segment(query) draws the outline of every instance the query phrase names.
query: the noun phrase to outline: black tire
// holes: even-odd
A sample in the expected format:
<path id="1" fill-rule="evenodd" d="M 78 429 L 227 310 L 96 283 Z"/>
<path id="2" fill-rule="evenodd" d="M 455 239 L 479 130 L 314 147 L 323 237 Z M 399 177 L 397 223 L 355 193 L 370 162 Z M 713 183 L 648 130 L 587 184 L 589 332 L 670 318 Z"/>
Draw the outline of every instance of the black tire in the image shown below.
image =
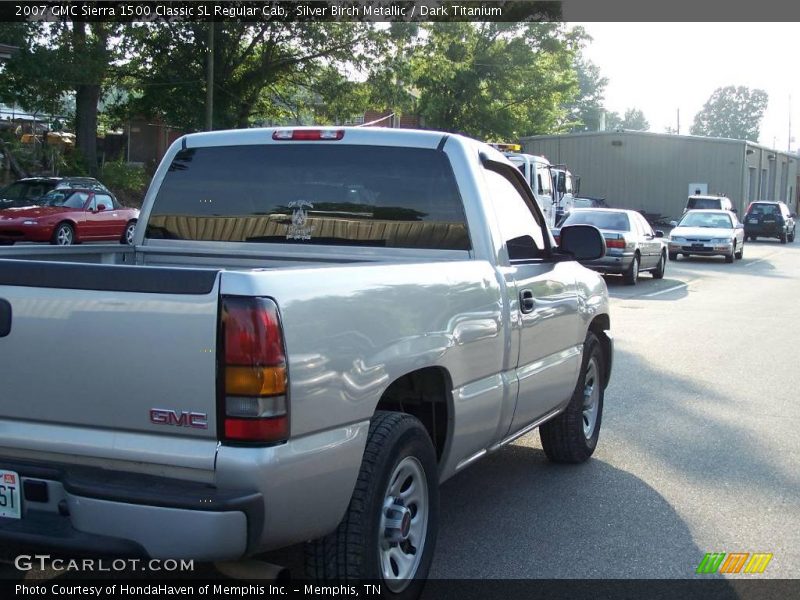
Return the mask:
<path id="1" fill-rule="evenodd" d="M 62 222 L 57 225 L 53 233 L 51 240 L 51 244 L 58 245 L 72 245 L 76 243 L 74 229 L 68 222 Z"/>
<path id="2" fill-rule="evenodd" d="M 680 253 L 674 252 L 670 252 L 669 255 L 669 260 L 672 261 L 677 261 L 679 254 Z"/>
<path id="3" fill-rule="evenodd" d="M 736 250 L 735 249 L 735 245 L 734 248 L 731 253 L 732 254 L 725 255 L 725 262 L 728 263 L 733 263 Z"/>
<path id="4" fill-rule="evenodd" d="M 543 449 L 549 460 L 560 463 L 580 463 L 586 461 L 593 453 L 597 445 L 602 419 L 604 392 L 605 359 L 598 339 L 592 332 L 588 332 L 584 344 L 583 360 L 580 375 L 572 397 L 565 411 L 541 426 L 540 435 Z M 585 394 L 589 384 L 598 391 L 596 420 L 588 438 L 584 428 L 584 408 Z M 587 373 L 591 361 L 594 361 L 592 381 L 587 383 Z"/>
<path id="5" fill-rule="evenodd" d="M 665 273 L 667 258 L 666 254 L 662 252 L 657 266 L 652 272 L 652 277 L 655 279 L 663 279 Z"/>
<path id="6" fill-rule="evenodd" d="M 412 600 L 420 595 L 432 561 L 438 525 L 438 478 L 436 454 L 429 435 L 419 420 L 409 414 L 378 411 L 372 419 L 361 467 L 353 494 L 345 516 L 336 530 L 323 538 L 307 543 L 305 553 L 307 576 L 322 582 L 333 582 L 371 580 L 380 583 L 384 597 Z M 409 458 L 421 467 L 427 487 L 429 509 L 421 555 L 414 568 L 412 579 L 386 579 L 383 575 L 380 556 L 382 544 L 389 544 L 408 555 L 401 542 L 390 544 L 383 536 L 389 529 L 382 530 L 381 520 L 384 515 L 384 503 L 389 498 L 390 478 L 402 463 L 407 464 Z M 409 504 L 410 524 L 421 513 Z"/>
<path id="7" fill-rule="evenodd" d="M 736 260 L 740 260 L 743 258 L 744 244 L 742 244 L 738 251 L 734 254 Z"/>
<path id="8" fill-rule="evenodd" d="M 795 239 L 795 231 L 794 227 L 790 235 L 789 233 L 787 237 L 789 243 L 793 243 Z"/>
<path id="9" fill-rule="evenodd" d="M 637 283 L 638 279 L 639 266 L 640 262 L 639 255 L 635 254 L 630 266 L 623 274 L 624 282 L 628 285 L 634 285 Z"/>
<path id="10" fill-rule="evenodd" d="M 134 231 L 136 226 L 137 220 L 130 220 L 126 225 L 119 243 L 126 245 L 132 245 L 132 238 L 129 238 L 129 230 L 132 228 Z"/>

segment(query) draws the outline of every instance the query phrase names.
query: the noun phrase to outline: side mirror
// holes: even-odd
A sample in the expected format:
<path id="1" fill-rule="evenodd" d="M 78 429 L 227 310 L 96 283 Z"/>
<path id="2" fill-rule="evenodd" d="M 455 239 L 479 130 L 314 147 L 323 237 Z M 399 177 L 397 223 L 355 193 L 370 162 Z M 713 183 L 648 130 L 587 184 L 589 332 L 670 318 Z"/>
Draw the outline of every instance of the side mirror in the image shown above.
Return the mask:
<path id="1" fill-rule="evenodd" d="M 97 207 L 97 211 L 100 212 L 106 210 L 106 205 L 104 204 L 98 204 Z"/>
<path id="2" fill-rule="evenodd" d="M 577 196 L 580 192 L 580 190 L 581 178 L 578 176 L 575 177 L 574 188 L 574 195 L 576 195 Z"/>
<path id="3" fill-rule="evenodd" d="M 561 228 L 559 236 L 560 240 L 560 249 L 564 252 L 571 254 L 576 261 L 585 261 L 599 259 L 606 255 L 606 245 L 604 237 L 596 227 L 589 225 L 569 225 Z"/>
<path id="4" fill-rule="evenodd" d="M 655 233 L 655 237 L 658 238 L 663 238 L 664 236 L 664 232 L 661 230 L 656 230 Z"/>
<path id="5" fill-rule="evenodd" d="M 672 227 L 677 227 L 678 225 L 677 221 L 673 220 L 669 222 L 671 228 Z"/>

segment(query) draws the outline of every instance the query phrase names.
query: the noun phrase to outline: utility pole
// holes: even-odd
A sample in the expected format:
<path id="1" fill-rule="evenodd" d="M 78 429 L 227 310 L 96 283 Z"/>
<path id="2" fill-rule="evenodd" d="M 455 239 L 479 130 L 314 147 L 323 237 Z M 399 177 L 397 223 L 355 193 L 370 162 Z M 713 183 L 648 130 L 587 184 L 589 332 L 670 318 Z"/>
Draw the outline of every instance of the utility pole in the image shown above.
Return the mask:
<path id="1" fill-rule="evenodd" d="M 789 94 L 789 100 L 788 123 L 788 133 L 787 148 L 787 152 L 791 152 L 791 145 L 792 141 L 791 130 L 791 110 L 792 112 L 791 103 L 791 94 Z"/>
<path id="2" fill-rule="evenodd" d="M 208 39 L 207 69 L 206 86 L 206 130 L 209 131 L 213 130 L 213 96 L 214 74 L 214 22 L 209 20 Z"/>

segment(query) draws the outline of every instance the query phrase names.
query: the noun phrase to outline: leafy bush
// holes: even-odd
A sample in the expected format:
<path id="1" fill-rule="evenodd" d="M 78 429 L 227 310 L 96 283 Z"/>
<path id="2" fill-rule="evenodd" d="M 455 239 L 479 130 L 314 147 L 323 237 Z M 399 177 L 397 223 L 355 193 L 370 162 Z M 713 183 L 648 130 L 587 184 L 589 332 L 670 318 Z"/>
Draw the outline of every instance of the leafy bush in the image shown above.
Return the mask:
<path id="1" fill-rule="evenodd" d="M 105 163 L 99 176 L 100 181 L 108 187 L 122 204 L 133 207 L 140 207 L 148 186 L 150 179 L 144 167 L 119 161 Z"/>

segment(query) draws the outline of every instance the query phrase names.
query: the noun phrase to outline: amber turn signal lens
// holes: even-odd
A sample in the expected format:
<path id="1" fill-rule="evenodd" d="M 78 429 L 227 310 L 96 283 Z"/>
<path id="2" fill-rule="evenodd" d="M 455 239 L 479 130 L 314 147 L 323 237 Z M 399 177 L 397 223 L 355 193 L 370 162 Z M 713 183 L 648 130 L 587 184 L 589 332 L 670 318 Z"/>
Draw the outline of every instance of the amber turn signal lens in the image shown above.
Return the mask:
<path id="1" fill-rule="evenodd" d="M 271 367 L 233 366 L 227 366 L 225 370 L 225 390 L 227 396 L 264 396 L 285 394 L 287 381 L 286 368 L 282 366 Z"/>

